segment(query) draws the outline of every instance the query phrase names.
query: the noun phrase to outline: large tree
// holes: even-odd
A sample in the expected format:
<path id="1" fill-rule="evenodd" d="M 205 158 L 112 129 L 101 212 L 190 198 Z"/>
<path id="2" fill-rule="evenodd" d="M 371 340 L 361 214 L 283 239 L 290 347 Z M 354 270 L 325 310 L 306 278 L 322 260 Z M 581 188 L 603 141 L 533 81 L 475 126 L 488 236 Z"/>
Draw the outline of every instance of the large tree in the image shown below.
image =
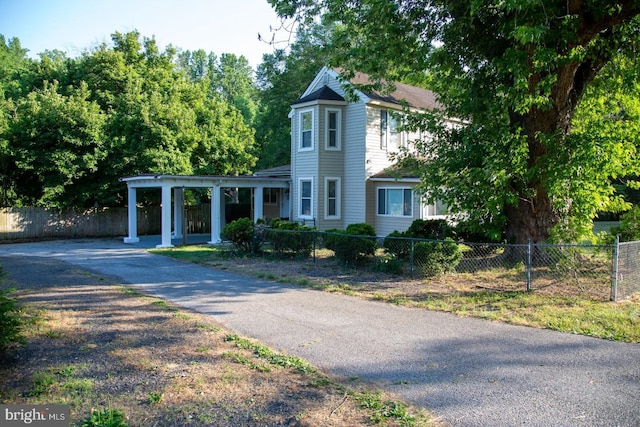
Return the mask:
<path id="1" fill-rule="evenodd" d="M 407 156 L 418 169 L 423 182 L 422 190 L 431 197 L 443 198 L 453 210 L 466 213 L 486 227 L 505 230 L 508 240 L 518 242 L 547 240 L 554 230 L 575 224 L 584 226 L 598 210 L 606 209 L 615 197 L 608 191 L 612 178 L 638 170 L 636 146 L 627 143 L 618 153 L 590 138 L 580 138 L 572 134 L 572 120 L 585 92 L 594 79 L 615 56 L 634 54 L 638 45 L 640 2 L 636 0 L 509 0 L 477 0 L 465 1 L 431 0 L 357 0 L 346 2 L 339 0 L 270 0 L 281 16 L 298 18 L 303 25 L 321 15 L 340 23 L 341 35 L 334 39 L 332 65 L 345 67 L 347 77 L 353 71 L 367 72 L 375 79 L 401 80 L 405 76 L 428 71 L 432 87 L 444 107 L 436 113 L 415 117 L 410 125 L 427 130 L 431 138 L 416 142 L 414 154 Z M 599 161 L 605 156 L 614 156 L 616 161 L 607 163 Z M 456 118 L 455 126 L 446 125 L 445 118 Z"/>

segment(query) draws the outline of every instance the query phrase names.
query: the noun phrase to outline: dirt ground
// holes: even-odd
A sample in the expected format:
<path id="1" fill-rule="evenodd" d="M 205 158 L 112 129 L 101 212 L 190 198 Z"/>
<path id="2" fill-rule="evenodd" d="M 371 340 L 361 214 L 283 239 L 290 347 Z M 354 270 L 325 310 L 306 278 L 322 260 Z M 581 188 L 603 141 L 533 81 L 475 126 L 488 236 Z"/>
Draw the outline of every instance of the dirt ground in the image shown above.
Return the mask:
<path id="1" fill-rule="evenodd" d="M 20 281 L 10 274 L 5 284 L 17 288 L 18 299 L 29 307 L 24 315 L 32 320 L 27 331 L 28 344 L 0 362 L 0 402 L 7 404 L 70 404 L 72 423 L 77 423 L 91 415 L 93 409 L 112 409 L 122 411 L 129 426 L 352 426 L 369 425 L 389 408 L 384 403 L 390 397 L 380 397 L 357 379 L 341 384 L 319 372 L 307 369 L 304 361 L 294 361 L 290 367 L 283 367 L 257 355 L 251 348 L 240 348 L 224 329 L 209 317 L 171 305 L 155 297 L 142 294 L 104 278 L 60 262 L 0 259 L 0 263 L 9 263 L 9 273 L 14 267 L 27 270 Z M 420 415 L 414 425 L 435 425 L 436 421 L 426 422 L 426 414 L 414 411 Z M 382 417 L 383 425 L 398 425 L 403 421 Z"/>

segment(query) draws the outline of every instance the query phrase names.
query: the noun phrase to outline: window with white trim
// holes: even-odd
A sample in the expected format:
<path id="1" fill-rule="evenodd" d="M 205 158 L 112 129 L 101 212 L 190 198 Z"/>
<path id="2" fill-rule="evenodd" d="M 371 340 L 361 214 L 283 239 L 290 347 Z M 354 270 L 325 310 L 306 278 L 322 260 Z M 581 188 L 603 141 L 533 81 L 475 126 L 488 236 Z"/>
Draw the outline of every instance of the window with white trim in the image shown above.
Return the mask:
<path id="1" fill-rule="evenodd" d="M 387 216 L 400 216 L 409 217 L 413 216 L 413 191 L 409 188 L 378 188 L 378 203 L 377 214 Z"/>
<path id="2" fill-rule="evenodd" d="M 341 109 L 327 109 L 325 115 L 325 150 L 335 150 L 337 151 L 341 149 Z"/>
<path id="3" fill-rule="evenodd" d="M 380 131 L 381 135 L 380 148 L 384 150 L 388 148 L 395 148 L 400 147 L 403 142 L 402 134 L 399 130 L 400 120 L 398 113 L 391 112 L 383 108 L 380 112 Z"/>
<path id="4" fill-rule="evenodd" d="M 444 217 L 448 215 L 448 206 L 444 202 L 440 200 L 436 200 L 435 202 L 424 206 L 423 210 L 424 218 L 439 218 Z"/>
<path id="5" fill-rule="evenodd" d="M 307 110 L 299 112 L 300 141 L 299 151 L 308 150 L 313 150 L 313 146 L 314 134 L 313 129 L 314 125 L 313 110 Z"/>
<path id="6" fill-rule="evenodd" d="M 313 218 L 313 180 L 309 178 L 301 178 L 299 181 L 299 213 L 301 218 Z"/>
<path id="7" fill-rule="evenodd" d="M 325 219 L 340 219 L 341 206 L 340 202 L 341 192 L 341 182 L 340 178 L 335 177 L 325 177 Z"/>

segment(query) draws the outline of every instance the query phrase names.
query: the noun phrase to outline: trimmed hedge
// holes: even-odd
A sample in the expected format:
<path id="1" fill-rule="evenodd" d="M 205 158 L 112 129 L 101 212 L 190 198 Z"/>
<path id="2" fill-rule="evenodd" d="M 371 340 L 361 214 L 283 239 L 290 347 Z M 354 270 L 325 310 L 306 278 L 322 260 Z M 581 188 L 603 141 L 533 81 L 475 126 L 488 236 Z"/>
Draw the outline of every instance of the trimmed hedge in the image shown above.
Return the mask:
<path id="1" fill-rule="evenodd" d="M 337 258 L 347 265 L 357 265 L 363 262 L 369 256 L 373 255 L 377 247 L 375 230 L 371 225 L 364 223 L 350 224 L 345 230 L 327 230 L 324 236 L 324 241 L 325 247 L 333 251 Z"/>
<path id="2" fill-rule="evenodd" d="M 295 256 L 304 257 L 310 256 L 312 250 L 314 235 L 310 232 L 316 230 L 308 226 L 303 226 L 296 222 L 284 221 L 277 219 L 270 222 L 270 230 L 265 230 L 265 239 L 271 242 L 274 250 L 282 256 L 287 254 Z M 279 230 L 284 232 L 278 232 Z"/>

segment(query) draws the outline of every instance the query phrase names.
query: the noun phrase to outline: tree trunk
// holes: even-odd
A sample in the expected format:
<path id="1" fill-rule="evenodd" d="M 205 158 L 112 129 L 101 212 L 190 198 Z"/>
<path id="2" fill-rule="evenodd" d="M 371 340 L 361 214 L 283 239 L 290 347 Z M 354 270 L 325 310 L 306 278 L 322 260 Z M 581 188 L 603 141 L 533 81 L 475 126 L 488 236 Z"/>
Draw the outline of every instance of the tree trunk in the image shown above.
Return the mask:
<path id="1" fill-rule="evenodd" d="M 515 206 L 507 206 L 505 212 L 507 219 L 507 226 L 506 233 L 508 242 L 519 244 L 527 243 L 529 239 L 534 243 L 545 241 L 549 236 L 549 230 L 558 224 L 559 218 L 558 212 L 554 210 L 550 198 L 547 193 L 542 187 L 536 188 L 536 195 L 531 199 L 519 198 L 519 203 Z"/>

